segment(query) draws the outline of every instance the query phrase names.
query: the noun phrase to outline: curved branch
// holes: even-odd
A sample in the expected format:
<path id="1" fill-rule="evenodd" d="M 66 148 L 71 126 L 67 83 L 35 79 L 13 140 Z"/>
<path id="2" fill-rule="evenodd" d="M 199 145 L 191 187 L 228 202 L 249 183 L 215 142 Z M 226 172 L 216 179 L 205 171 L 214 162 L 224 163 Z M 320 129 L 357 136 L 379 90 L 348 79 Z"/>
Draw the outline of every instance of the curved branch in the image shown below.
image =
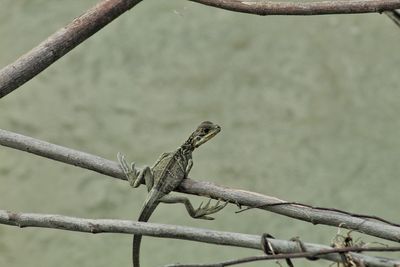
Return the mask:
<path id="1" fill-rule="evenodd" d="M 139 3 L 142 0 L 103 0 L 67 25 L 50 36 L 44 41 L 27 53 L 19 58 L 14 62 L 5 67 L 0 70 L 0 98 L 10 93 L 37 75 L 67 53 L 105 26 L 119 16 Z"/>
<path id="2" fill-rule="evenodd" d="M 400 227 L 393 224 L 385 223 L 383 220 L 379 221 L 369 218 L 362 218 L 358 215 L 354 216 L 350 213 L 331 209 L 315 208 L 301 204 L 294 204 L 286 203 L 287 201 L 253 192 L 225 187 L 208 182 L 196 181 L 188 178 L 183 181 L 177 191 L 184 193 L 220 199 L 244 206 L 254 207 L 315 224 L 321 224 L 351 229 L 366 234 L 393 241 L 400 242 Z M 122 171 L 119 167 L 117 163 L 97 156 L 56 145 L 50 143 L 0 129 L 0 145 L 10 147 L 69 164 L 92 170 L 109 176 L 124 180 L 126 179 Z"/>
<path id="3" fill-rule="evenodd" d="M 331 1 L 309 2 L 310 1 L 296 2 L 283 2 L 265 1 L 243 0 L 188 0 L 202 4 L 232 11 L 260 15 L 264 16 L 267 15 L 313 15 L 336 14 L 365 13 L 381 12 L 400 8 L 400 1 L 396 0 L 361 0 L 339 1 L 335 0 Z"/>
<path id="4" fill-rule="evenodd" d="M 261 236 L 196 228 L 190 227 L 163 224 L 139 222 L 124 220 L 102 219 L 88 219 L 66 216 L 50 214 L 18 213 L 2 210 L 0 210 L 0 223 L 3 224 L 21 227 L 36 227 L 49 228 L 90 233 L 111 233 L 138 234 L 156 237 L 181 239 L 213 244 L 248 248 L 262 250 L 261 241 Z M 295 253 L 302 252 L 297 242 L 274 239 L 267 239 L 276 253 Z M 377 258 L 355 253 L 350 254 L 365 263 L 369 266 L 395 266 L 400 264 L 400 261 L 383 258 Z M 332 249 L 331 247 L 308 243 L 302 243 L 308 252 L 315 253 L 323 250 Z M 327 254 L 325 255 L 320 255 L 321 258 L 337 262 L 341 262 L 341 257 L 336 254 Z"/>

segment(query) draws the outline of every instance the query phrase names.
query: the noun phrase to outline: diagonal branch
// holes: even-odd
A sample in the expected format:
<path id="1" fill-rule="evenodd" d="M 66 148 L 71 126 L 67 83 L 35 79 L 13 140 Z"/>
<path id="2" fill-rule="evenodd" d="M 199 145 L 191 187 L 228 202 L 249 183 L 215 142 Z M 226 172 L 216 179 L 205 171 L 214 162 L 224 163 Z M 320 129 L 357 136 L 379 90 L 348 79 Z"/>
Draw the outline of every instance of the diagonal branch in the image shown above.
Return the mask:
<path id="1" fill-rule="evenodd" d="M 0 145 L 16 149 L 61 162 L 97 172 L 105 175 L 124 180 L 126 180 L 126 177 L 116 162 L 83 152 L 53 144 L 23 135 L 14 133 L 0 129 Z"/>
<path id="2" fill-rule="evenodd" d="M 400 27 L 400 9 L 396 9 L 398 10 L 386 11 L 385 13 L 388 17 L 392 19 L 395 24 Z"/>
<path id="3" fill-rule="evenodd" d="M 90 233 L 111 233 L 138 234 L 156 237 L 181 239 L 213 244 L 239 247 L 262 250 L 261 241 L 261 236 L 212 230 L 182 226 L 140 222 L 124 220 L 102 219 L 89 219 L 50 214 L 18 213 L 2 210 L 0 210 L 0 224 L 22 227 L 38 227 Z M 302 253 L 302 249 L 297 242 L 274 239 L 267 239 L 273 248 L 275 253 Z M 400 260 L 373 257 L 356 253 L 351 253 L 351 256 L 363 262 L 369 266 L 395 266 L 400 264 Z M 302 242 L 303 247 L 307 252 L 314 253 L 330 249 L 331 247 L 315 244 Z M 337 254 L 325 254 L 318 257 L 328 260 L 338 262 L 342 261 L 341 257 Z M 399 250 L 400 248 L 385 248 L 379 247 L 374 250 Z M 359 248 L 355 251 L 370 250 L 374 248 Z"/>
<path id="4" fill-rule="evenodd" d="M 339 1 L 335 0 L 315 2 L 304 1 L 300 2 L 284 2 L 266 1 L 244 0 L 188 0 L 202 4 L 232 11 L 260 15 L 312 15 L 335 14 L 363 13 L 382 12 L 400 8 L 400 0 L 361 0 Z"/>
<path id="5" fill-rule="evenodd" d="M 206 196 L 216 199 L 220 199 L 244 206 L 254 207 L 315 224 L 322 224 L 351 229 L 366 234 L 393 241 L 400 242 L 400 227 L 393 223 L 388 223 L 384 219 L 362 217 L 362 215 L 354 215 L 351 213 L 338 210 L 323 208 L 316 208 L 298 203 L 294 204 L 274 197 L 268 196 L 253 192 L 225 187 L 208 182 L 196 181 L 188 178 L 183 181 L 177 191 L 193 195 Z M 56 145 L 36 139 L 0 129 L 0 145 L 5 146 L 24 151 L 55 160 L 95 171 L 119 179 L 125 180 L 124 174 L 117 163 L 97 156 Z"/>
<path id="6" fill-rule="evenodd" d="M 142 0 L 103 0 L 95 6 L 88 10 L 82 15 L 72 21 L 71 23 L 57 31 L 36 47 L 7 66 L 0 70 L 0 98 L 10 93 L 37 75 L 67 53 L 119 16 L 139 3 Z"/>

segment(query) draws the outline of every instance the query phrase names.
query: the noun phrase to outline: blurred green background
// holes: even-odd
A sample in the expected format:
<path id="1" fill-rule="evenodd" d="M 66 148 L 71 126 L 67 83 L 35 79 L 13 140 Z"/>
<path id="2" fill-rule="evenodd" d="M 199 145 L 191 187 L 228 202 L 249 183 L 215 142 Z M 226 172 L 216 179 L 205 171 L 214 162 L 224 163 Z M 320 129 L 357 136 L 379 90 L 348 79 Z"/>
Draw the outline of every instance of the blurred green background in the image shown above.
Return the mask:
<path id="1" fill-rule="evenodd" d="M 304 17 L 261 17 L 230 12 L 180 0 L 147 0 L 125 14 L 22 87 L 0 101 L 0 128 L 16 132 L 111 159 L 120 151 L 140 165 L 153 163 L 160 153 L 176 149 L 200 121 L 210 120 L 221 125 L 223 130 L 215 139 L 195 152 L 191 177 L 278 197 L 287 200 L 375 215 L 399 222 L 400 128 L 399 54 L 400 30 L 386 16 L 377 14 Z M 99 174 L 0 146 L 0 209 L 24 212 L 52 213 L 92 218 L 136 219 L 146 194 L 145 187 L 133 190 L 125 183 Z M 116 234 L 91 234 L 32 228 L 20 229 L 0 224 L 0 266 L 131 266 L 131 236 Z M 0 66 L 7 65 L 94 4 L 95 0 L 46 1 L 42 0 L 0 0 Z M 329 244 L 337 230 L 333 227 L 319 226 L 256 210 L 235 214 L 236 207 L 231 205 L 218 214 L 215 221 L 192 220 L 181 205 L 164 205 L 156 211 L 150 221 L 256 234 L 267 232 L 283 240 L 299 235 L 303 241 Z M 145 237 L 142 246 L 142 266 L 157 266 L 175 262 L 188 263 L 204 263 L 257 254 L 257 251 L 181 241 Z M 326 262 L 298 261 L 297 266 L 328 266 Z M 277 266 L 272 262 L 247 264 L 247 266 Z M 190 197 L 197 206 L 204 198 Z"/>

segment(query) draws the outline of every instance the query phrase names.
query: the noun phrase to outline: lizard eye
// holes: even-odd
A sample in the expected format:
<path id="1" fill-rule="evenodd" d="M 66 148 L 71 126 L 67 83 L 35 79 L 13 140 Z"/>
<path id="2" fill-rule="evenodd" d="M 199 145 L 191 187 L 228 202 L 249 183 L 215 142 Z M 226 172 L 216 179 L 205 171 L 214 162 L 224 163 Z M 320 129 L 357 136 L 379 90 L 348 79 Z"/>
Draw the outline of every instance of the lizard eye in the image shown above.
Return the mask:
<path id="1" fill-rule="evenodd" d="M 204 131 L 205 134 L 209 133 L 209 129 L 207 127 Z"/>

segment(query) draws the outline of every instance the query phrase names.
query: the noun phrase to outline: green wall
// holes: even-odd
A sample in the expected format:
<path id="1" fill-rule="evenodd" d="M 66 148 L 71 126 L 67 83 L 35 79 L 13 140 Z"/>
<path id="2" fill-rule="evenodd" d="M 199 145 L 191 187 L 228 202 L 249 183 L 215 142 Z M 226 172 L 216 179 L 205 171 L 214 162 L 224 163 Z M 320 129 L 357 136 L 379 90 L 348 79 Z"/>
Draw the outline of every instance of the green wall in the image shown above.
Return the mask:
<path id="1" fill-rule="evenodd" d="M 303 17 L 261 17 L 230 12 L 180 0 L 147 0 L 128 12 L 19 89 L 0 101 L 0 128 L 16 132 L 111 159 L 120 151 L 140 165 L 152 164 L 161 152 L 176 149 L 200 121 L 209 120 L 222 125 L 222 132 L 212 141 L 195 152 L 191 177 L 273 196 L 287 200 L 380 216 L 395 221 L 400 222 L 398 190 L 400 186 L 400 128 L 399 53 L 400 29 L 383 14 Z M 146 193 L 144 187 L 133 191 L 127 184 L 95 173 L 0 146 L 0 208 L 15 211 L 60 214 L 92 218 L 136 219 Z M 116 234 L 95 235 L 46 229 L 18 228 L 0 225 L 0 266 L 97 266 L 130 266 L 131 236 Z M 7 65 L 94 4 L 94 0 L 47 1 L 41 0 L 0 0 L 0 67 Z M 303 241 L 329 244 L 337 231 L 335 227 L 316 226 L 270 213 L 253 210 L 235 215 L 236 207 L 231 205 L 218 214 L 215 221 L 191 220 L 182 206 L 164 205 L 157 210 L 150 221 L 256 234 L 267 232 L 283 240 L 299 235 Z M 256 251 L 189 242 L 145 237 L 142 248 L 142 266 L 156 266 L 176 262 L 186 263 L 211 262 L 261 253 Z M 296 266 L 328 266 L 328 263 L 299 261 Z M 205 199 L 190 197 L 196 205 Z M 266 266 L 265 263 L 254 263 L 247 266 Z M 277 266 L 272 261 L 267 266 Z"/>

